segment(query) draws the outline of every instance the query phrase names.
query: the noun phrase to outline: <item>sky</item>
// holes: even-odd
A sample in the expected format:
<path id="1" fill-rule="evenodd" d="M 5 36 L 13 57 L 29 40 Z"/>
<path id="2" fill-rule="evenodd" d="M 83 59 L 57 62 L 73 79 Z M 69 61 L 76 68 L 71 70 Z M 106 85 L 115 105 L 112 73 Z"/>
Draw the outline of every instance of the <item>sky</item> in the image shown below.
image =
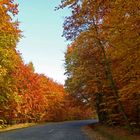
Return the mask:
<path id="1" fill-rule="evenodd" d="M 20 24 L 20 28 L 23 32 L 22 33 L 23 37 L 18 44 L 17 50 L 19 50 L 23 59 L 25 63 L 29 63 L 31 60 L 33 63 L 35 68 L 35 72 L 39 73 L 44 74 L 49 77 L 62 84 L 64 84 L 64 80 L 67 78 L 64 75 L 65 70 L 64 69 L 64 53 L 66 50 L 67 44 L 68 44 L 65 39 L 61 37 L 63 30 L 62 25 L 63 27 L 64 17 L 68 15 L 69 13 L 68 9 L 64 10 L 54 11 L 55 7 L 59 4 L 60 4 L 60 0 L 17 0 L 19 4 L 19 10 L 18 19 L 21 23 Z"/>

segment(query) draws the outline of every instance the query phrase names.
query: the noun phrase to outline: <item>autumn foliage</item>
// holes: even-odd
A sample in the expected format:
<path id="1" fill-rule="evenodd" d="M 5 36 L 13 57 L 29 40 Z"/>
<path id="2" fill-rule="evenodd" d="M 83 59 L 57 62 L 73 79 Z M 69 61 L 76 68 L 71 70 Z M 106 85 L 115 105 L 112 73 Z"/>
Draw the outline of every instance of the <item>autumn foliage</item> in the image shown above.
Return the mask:
<path id="1" fill-rule="evenodd" d="M 65 18 L 64 25 L 64 30 L 63 35 L 66 39 L 71 41 L 71 43 L 68 47 L 67 51 L 65 54 L 65 64 L 67 79 L 65 84 L 66 90 L 79 99 L 86 100 L 90 104 L 95 107 L 100 122 L 105 124 L 114 125 L 126 125 L 132 131 L 134 127 L 140 127 L 140 56 L 140 23 L 139 25 L 140 18 L 139 11 L 140 5 L 140 1 L 130 0 L 126 1 L 122 0 L 117 0 L 113 1 L 109 0 L 86 0 L 82 1 L 78 0 L 63 0 L 58 8 L 62 8 L 69 7 L 72 11 L 70 16 Z"/>
<path id="2" fill-rule="evenodd" d="M 19 23 L 13 21 L 13 17 L 18 13 L 18 5 L 12 0 L 1 0 L 0 3 L 0 119 L 5 123 L 9 124 L 18 123 L 32 122 L 53 121 L 58 121 L 78 119 L 82 119 L 91 118 L 93 114 L 92 108 L 82 102 L 76 100 L 72 96 L 65 92 L 63 85 L 59 84 L 46 76 L 42 74 L 38 74 L 34 72 L 34 68 L 32 62 L 28 64 L 24 64 L 23 60 L 21 58 L 20 54 L 16 50 L 16 46 L 21 36 L 21 32 L 18 26 Z"/>
<path id="3" fill-rule="evenodd" d="M 139 13 L 140 6 L 140 2 L 135 0 L 128 0 L 127 2 L 123 0 L 117 0 L 113 1 L 109 0 L 62 0 L 61 3 L 57 9 L 68 7 L 71 11 L 71 15 L 66 17 L 63 25 L 64 29 L 63 36 L 71 42 L 65 54 L 65 66 L 67 78 L 64 89 L 63 85 L 57 83 L 43 74 L 38 74 L 34 72 L 33 63 L 25 64 L 16 50 L 16 46 L 21 36 L 21 32 L 19 28 L 19 23 L 12 20 L 12 17 L 18 14 L 18 5 L 12 0 L 1 0 L 0 3 L 0 120 L 3 120 L 8 123 L 38 122 L 45 121 L 56 121 L 91 118 L 94 114 L 94 109 L 96 112 L 100 123 L 107 124 L 112 126 L 117 125 L 126 125 L 132 132 L 134 128 L 140 128 L 140 46 L 140 23 L 139 25 L 140 17 Z"/>

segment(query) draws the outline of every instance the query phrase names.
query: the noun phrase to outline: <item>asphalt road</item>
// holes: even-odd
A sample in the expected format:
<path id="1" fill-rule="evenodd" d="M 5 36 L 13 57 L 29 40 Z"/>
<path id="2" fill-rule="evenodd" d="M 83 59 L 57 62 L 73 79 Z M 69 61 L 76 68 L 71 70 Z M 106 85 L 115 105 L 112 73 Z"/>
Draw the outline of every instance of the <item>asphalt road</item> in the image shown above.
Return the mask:
<path id="1" fill-rule="evenodd" d="M 27 128 L 16 130 L 14 130 L 6 132 L 0 133 L 0 140 L 89 140 L 87 136 L 85 135 L 81 129 L 81 127 L 87 125 L 91 123 L 96 122 L 96 120 L 83 120 L 81 121 L 73 121 L 69 122 L 55 123 L 51 123 L 43 125 L 34 126 L 34 127 Z"/>

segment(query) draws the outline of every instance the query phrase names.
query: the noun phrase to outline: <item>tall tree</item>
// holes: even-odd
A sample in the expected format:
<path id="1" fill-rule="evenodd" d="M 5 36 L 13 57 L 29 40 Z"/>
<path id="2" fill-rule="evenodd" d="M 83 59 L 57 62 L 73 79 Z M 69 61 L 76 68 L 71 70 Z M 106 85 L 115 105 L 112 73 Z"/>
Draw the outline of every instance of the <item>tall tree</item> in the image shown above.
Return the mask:
<path id="1" fill-rule="evenodd" d="M 12 19 L 13 16 L 17 14 L 18 10 L 17 9 L 17 4 L 14 3 L 14 1 L 8 0 L 1 0 L 0 3 L 0 93 L 0 116 L 1 118 L 6 117 L 6 118 L 11 114 L 10 111 L 10 105 L 15 99 L 14 93 L 15 91 L 15 84 L 11 74 L 17 67 L 18 63 L 22 62 L 21 61 L 21 59 L 15 49 L 20 36 L 20 31 L 18 28 L 18 22 L 14 22 Z"/>
<path id="2" fill-rule="evenodd" d="M 111 62 L 109 56 L 107 52 L 108 48 L 111 46 L 119 47 L 119 44 L 115 44 L 111 41 L 116 41 L 116 38 L 114 38 L 118 33 L 120 39 L 121 35 L 121 32 L 126 31 L 125 33 L 128 33 L 128 26 L 125 27 L 125 25 L 129 25 L 132 30 L 139 28 L 137 23 L 138 23 L 138 11 L 139 4 L 133 0 L 131 0 L 127 3 L 122 0 L 123 1 L 106 1 L 100 0 L 90 1 L 86 0 L 81 2 L 80 0 L 77 1 L 73 0 L 69 0 L 71 1 L 63 0 L 59 8 L 63 8 L 67 6 L 72 10 L 72 15 L 66 18 L 64 24 L 64 31 L 63 35 L 69 40 L 74 40 L 81 34 L 85 32 L 88 32 L 85 42 L 85 43 L 92 39 L 93 39 L 95 43 L 98 48 L 98 51 L 101 52 L 100 57 L 101 61 L 103 62 L 104 68 L 103 68 L 106 74 L 106 78 L 108 79 L 108 84 L 109 84 L 116 101 L 118 105 L 119 109 L 129 128 L 132 128 L 129 119 L 121 101 L 120 100 L 120 95 L 114 77 L 110 63 Z M 136 39 L 136 47 L 139 43 L 138 38 L 138 34 L 134 33 L 131 37 L 132 42 Z M 125 40 L 125 44 L 129 39 L 126 35 L 126 39 L 120 42 L 122 46 L 123 45 Z M 132 18 L 131 14 L 134 15 L 134 13 L 137 15 Z M 124 21 L 122 25 L 121 19 L 122 20 Z M 120 9 L 120 7 L 122 7 L 125 9 Z M 113 36 L 112 31 L 114 31 L 114 35 Z M 134 7 L 138 7 L 135 10 Z M 136 37 L 134 40 L 133 36 Z"/>

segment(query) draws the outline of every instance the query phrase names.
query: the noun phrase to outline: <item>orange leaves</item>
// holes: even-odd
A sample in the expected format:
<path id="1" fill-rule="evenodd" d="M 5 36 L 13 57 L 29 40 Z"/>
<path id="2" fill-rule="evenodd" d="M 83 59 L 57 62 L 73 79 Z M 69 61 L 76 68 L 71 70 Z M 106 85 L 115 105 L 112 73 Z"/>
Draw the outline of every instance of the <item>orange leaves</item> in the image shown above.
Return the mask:
<path id="1" fill-rule="evenodd" d="M 0 27 L 0 46 L 4 48 L 12 47 L 15 48 L 18 40 L 19 40 L 20 34 L 21 31 L 19 30 L 18 26 L 18 22 L 16 21 L 17 22 L 12 21 L 12 17 L 10 13 L 14 14 L 13 15 L 17 14 L 17 4 L 14 4 L 14 2 L 10 0 L 1 0 L 0 3 L 0 20 L 1 18 Z"/>
<path id="2" fill-rule="evenodd" d="M 105 0 L 84 1 L 80 2 L 75 0 L 74 4 L 71 3 L 67 5 L 72 11 L 71 15 L 65 19 L 64 24 L 64 30 L 63 34 L 67 40 L 72 40 L 71 46 L 67 50 L 65 57 L 65 63 L 66 73 L 68 77 L 65 84 L 66 87 L 69 92 L 79 99 L 83 99 L 87 98 L 89 103 L 91 101 L 95 103 L 96 110 L 99 116 L 99 120 L 103 120 L 104 122 L 123 123 L 120 113 L 120 111 L 128 126 L 131 127 L 129 120 L 133 122 L 137 122 L 137 126 L 139 125 L 138 121 L 139 115 L 139 104 L 140 100 L 139 95 L 140 79 L 139 70 L 140 64 L 139 55 L 140 49 L 139 45 L 140 43 L 139 28 L 140 30 L 139 21 L 139 2 L 134 0 L 129 0 L 128 2 L 121 0 L 113 1 Z M 139 98 L 133 98 L 135 94 Z M 129 101 L 130 106 L 127 105 Z"/>
<path id="3" fill-rule="evenodd" d="M 0 119 L 3 119 L 7 121 L 7 123 L 12 123 L 13 121 L 16 123 L 27 122 L 48 121 L 52 120 L 53 121 L 74 119 L 76 115 L 79 116 L 79 119 L 84 117 L 80 115 L 83 109 L 87 109 L 87 115 L 84 116 L 86 118 L 90 116 L 91 112 L 83 104 L 76 101 L 66 93 L 63 86 L 55 82 L 51 79 L 43 75 L 34 72 L 34 68 L 32 62 L 27 65 L 25 65 L 21 58 L 19 53 L 16 50 L 16 46 L 20 36 L 19 23 L 17 22 L 13 22 L 13 18 L 18 12 L 18 5 L 12 0 L 0 0 L 0 91 Z M 66 5 L 75 2 L 72 0 L 68 2 L 70 3 L 64 2 Z M 67 111 L 74 112 L 68 114 Z M 78 11 L 78 6 L 76 10 Z"/>
<path id="4" fill-rule="evenodd" d="M 0 6 L 3 6 L 5 8 L 3 9 L 7 11 L 5 12 L 11 12 L 13 15 L 18 14 L 18 8 L 17 10 L 18 4 L 16 4 L 15 5 L 14 0 L 1 0 L 0 2 Z"/>
<path id="5" fill-rule="evenodd" d="M 20 65 L 19 63 L 18 69 L 13 73 L 13 77 L 16 81 L 16 101 L 19 100 L 19 102 L 15 103 L 18 106 L 15 106 L 14 114 L 13 115 L 11 119 L 18 120 L 19 122 L 32 121 L 59 121 L 64 120 L 75 119 L 75 115 L 79 116 L 79 120 L 81 118 L 86 118 L 91 116 L 92 112 L 92 111 L 88 113 L 84 116 L 80 115 L 83 111 L 79 109 L 85 108 L 88 109 L 89 107 L 84 106 L 84 104 L 77 105 L 77 101 L 76 101 L 65 92 L 63 85 L 57 83 L 45 76 L 34 73 L 30 67 L 21 63 Z M 72 111 L 75 113 L 69 113 L 68 115 L 67 111 L 72 112 Z"/>

